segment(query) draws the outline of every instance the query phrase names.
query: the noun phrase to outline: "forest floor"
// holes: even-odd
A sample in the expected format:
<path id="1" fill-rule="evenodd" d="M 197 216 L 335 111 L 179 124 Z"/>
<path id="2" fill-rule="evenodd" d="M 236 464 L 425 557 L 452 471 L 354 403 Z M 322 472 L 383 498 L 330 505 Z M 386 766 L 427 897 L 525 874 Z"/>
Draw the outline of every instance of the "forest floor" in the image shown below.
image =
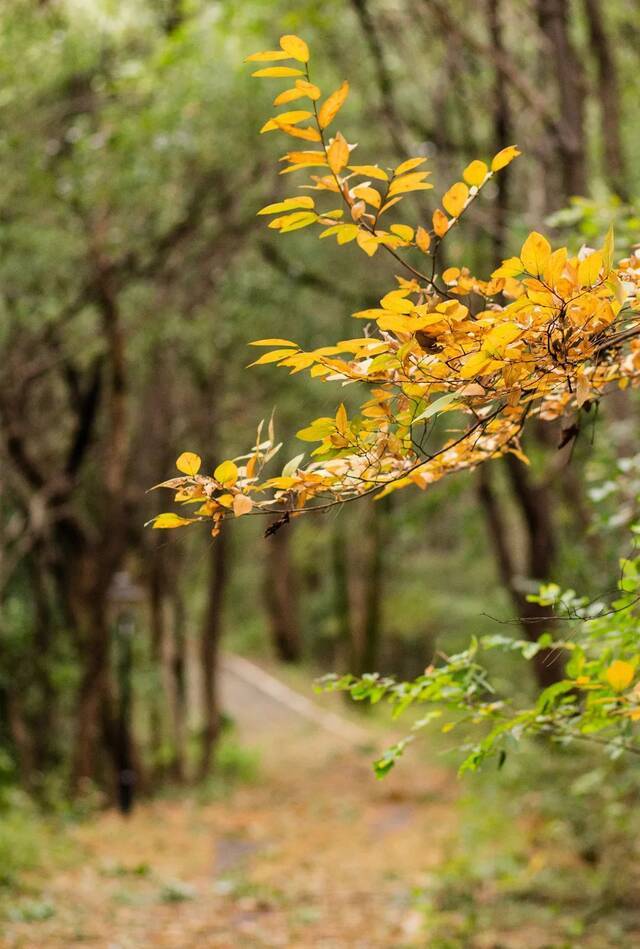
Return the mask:
<path id="1" fill-rule="evenodd" d="M 226 706 L 236 722 L 238 743 L 260 749 L 257 773 L 225 794 L 207 802 L 193 794 L 141 804 L 128 819 L 107 811 L 74 826 L 72 855 L 36 872 L 30 882 L 38 899 L 20 898 L 0 941 L 0 946 L 40 948 L 87 945 L 116 949 L 219 947 L 314 947 L 336 949 L 424 945 L 423 917 L 416 906 L 416 894 L 439 862 L 444 837 L 454 829 L 456 781 L 448 770 L 416 761 L 380 783 L 370 769 L 374 752 L 390 742 L 367 717 L 340 736 L 334 716 L 325 727 L 227 672 L 225 679 Z M 353 737 L 369 736 L 369 748 L 355 748 Z M 328 706 L 341 712 L 338 700 Z"/>

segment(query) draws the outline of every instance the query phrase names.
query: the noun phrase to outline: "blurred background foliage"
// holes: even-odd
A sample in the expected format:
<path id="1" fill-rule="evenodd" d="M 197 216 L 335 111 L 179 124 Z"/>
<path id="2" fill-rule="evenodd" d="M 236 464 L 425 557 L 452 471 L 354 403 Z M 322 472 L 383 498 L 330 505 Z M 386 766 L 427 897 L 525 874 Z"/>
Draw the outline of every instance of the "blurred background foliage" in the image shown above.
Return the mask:
<path id="1" fill-rule="evenodd" d="M 277 178 L 278 145 L 257 132 L 270 110 L 266 90 L 252 81 L 242 59 L 286 32 L 301 33 L 313 48 L 317 78 L 329 88 L 348 76 L 353 87 L 344 120 L 365 159 L 391 165 L 407 155 L 425 154 L 443 187 L 473 158 L 485 158 L 512 141 L 524 152 L 450 238 L 450 254 L 481 275 L 518 248 L 527 232 L 545 220 L 548 234 L 574 248 L 599 241 L 612 221 L 622 255 L 639 234 L 640 134 L 637 123 L 639 18 L 635 0 L 526 0 L 449 0 L 48 0 L 9 0 L 0 12 L 0 352 L 0 531 L 0 773 L 7 813 L 15 813 L 16 787 L 41 804 L 60 806 L 69 796 L 110 801 L 123 792 L 123 772 L 136 771 L 138 792 L 155 793 L 164 783 L 209 774 L 220 724 L 217 682 L 219 646 L 257 658 L 271 657 L 316 672 L 375 669 L 407 677 L 420 673 L 437 648 L 452 652 L 474 634 L 514 629 L 525 594 L 547 579 L 595 593 L 612 587 L 638 490 L 637 397 L 627 392 L 614 395 L 571 445 L 558 452 L 560 432 L 548 426 L 530 436 L 531 470 L 514 460 L 382 503 L 302 519 L 267 540 L 261 518 L 247 516 L 213 544 L 197 527 L 177 535 L 143 529 L 163 501 L 147 488 L 171 475 L 176 454 L 189 448 L 213 465 L 250 447 L 258 420 L 274 412 L 283 463 L 299 451 L 293 435 L 305 420 L 335 409 L 336 393 L 322 384 L 262 367 L 246 372 L 250 339 L 283 336 L 314 346 L 349 335 L 350 312 L 374 305 L 394 275 L 387 264 L 306 236 L 277 238 L 255 216 L 256 209 L 290 191 L 291 179 Z M 527 773 L 528 789 L 540 781 L 545 819 L 550 794 L 564 808 L 567 761 Z M 520 801 L 521 773 L 501 779 L 497 804 L 468 791 L 478 813 L 504 814 L 505 801 Z M 578 828 L 568 849 L 589 848 L 593 834 L 612 846 L 607 804 L 598 810 L 603 826 Z M 534 691 L 525 664 L 514 655 L 498 669 L 504 683 Z M 476 866 L 466 843 L 450 863 L 460 877 L 503 872 Z M 577 796 L 602 790 L 599 762 Z M 632 780 L 619 763 L 614 783 L 628 801 Z M 428 206 L 416 199 L 414 223 Z"/>

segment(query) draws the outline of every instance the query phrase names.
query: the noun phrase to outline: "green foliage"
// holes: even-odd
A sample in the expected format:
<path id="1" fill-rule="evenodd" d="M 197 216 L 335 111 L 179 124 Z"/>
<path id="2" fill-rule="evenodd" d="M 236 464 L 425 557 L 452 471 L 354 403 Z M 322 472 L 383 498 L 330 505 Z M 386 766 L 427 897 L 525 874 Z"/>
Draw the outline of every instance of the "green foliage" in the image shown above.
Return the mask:
<path id="1" fill-rule="evenodd" d="M 613 760 L 624 753 L 639 755 L 640 688 L 637 681 L 640 611 L 640 556 L 620 559 L 620 574 L 614 598 L 591 601 L 553 583 L 542 585 L 538 594 L 527 597 L 531 601 L 554 609 L 554 619 L 562 628 L 562 635 L 557 638 L 546 632 L 534 642 L 497 634 L 474 638 L 468 648 L 452 656 L 440 654 L 436 663 L 413 681 L 404 682 L 374 674 L 323 677 L 317 687 L 322 691 L 346 691 L 354 701 L 387 702 L 395 719 L 412 706 L 428 706 L 428 711 L 413 726 L 411 734 L 387 750 L 374 766 L 377 777 L 385 776 L 417 733 L 436 718 L 447 717 L 441 729 L 446 734 L 457 728 L 465 734 L 458 748 L 462 756 L 460 772 L 475 771 L 489 759 L 497 757 L 499 767 L 526 739 L 543 738 L 566 747 L 577 742 L 590 742 L 602 745 Z M 486 668 L 486 654 L 494 651 L 519 654 L 526 662 L 548 663 L 563 653 L 566 657 L 564 678 L 546 687 L 530 705 L 515 692 L 505 694 L 493 684 Z M 482 737 L 470 739 L 480 729 Z"/>

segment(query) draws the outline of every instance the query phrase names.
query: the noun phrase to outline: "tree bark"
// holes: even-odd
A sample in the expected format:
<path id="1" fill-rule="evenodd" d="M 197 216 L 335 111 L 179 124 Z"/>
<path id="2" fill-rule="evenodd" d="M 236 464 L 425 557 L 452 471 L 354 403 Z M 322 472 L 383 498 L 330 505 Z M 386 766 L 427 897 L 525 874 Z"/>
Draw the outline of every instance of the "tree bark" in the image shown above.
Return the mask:
<path id="1" fill-rule="evenodd" d="M 563 198 L 585 194 L 587 189 L 586 157 L 584 115 L 584 104 L 586 85 L 583 66 L 577 55 L 571 40 L 569 28 L 569 16 L 570 6 L 568 0 L 537 0 L 538 20 L 548 48 L 548 55 L 545 60 L 545 71 L 552 70 L 555 76 L 558 93 L 558 120 L 555 126 L 556 149 L 560 166 Z"/>
<path id="2" fill-rule="evenodd" d="M 601 120 L 601 133 L 604 161 L 603 176 L 609 183 L 615 193 L 624 200 L 628 200 L 625 158 L 621 135 L 620 94 L 616 59 L 608 37 L 604 19 L 606 5 L 597 0 L 583 0 L 589 32 L 590 42 L 597 68 L 597 98 Z"/>
<path id="3" fill-rule="evenodd" d="M 292 525 L 288 524 L 266 538 L 264 592 L 271 632 L 272 643 L 277 657 L 283 662 L 292 663 L 298 662 L 302 655 L 302 645 L 298 609 L 298 582 L 291 554 Z"/>
<path id="4" fill-rule="evenodd" d="M 176 780 L 181 781 L 185 779 L 185 756 L 187 713 L 186 652 L 185 625 L 185 616 L 184 603 L 177 583 L 173 594 L 172 629 L 173 636 L 171 665 L 172 681 L 173 759 L 173 773 Z"/>
<path id="5" fill-rule="evenodd" d="M 366 513 L 368 518 L 361 547 L 361 559 L 357 566 L 356 585 L 358 608 L 355 633 L 355 650 L 353 671 L 357 674 L 376 671 L 379 667 L 382 630 L 381 626 L 383 593 L 384 547 L 387 541 L 387 527 L 389 507 L 389 498 L 385 498 L 370 505 Z"/>
<path id="6" fill-rule="evenodd" d="M 228 544 L 226 528 L 223 526 L 219 536 L 212 541 L 209 556 L 209 569 L 207 599 L 201 637 L 202 714 L 203 720 L 199 769 L 199 778 L 206 778 L 212 767 L 214 750 L 220 727 L 220 713 L 218 701 L 218 667 L 220 638 L 222 627 L 223 605 L 224 594 L 228 576 Z"/>
<path id="7" fill-rule="evenodd" d="M 155 685 L 151 698 L 149 713 L 150 749 L 156 762 L 160 761 L 160 754 L 163 742 L 163 728 L 162 697 L 164 693 L 164 653 L 166 637 L 167 583 L 163 542 L 162 532 L 154 532 L 149 578 L 150 638 L 150 649 Z"/>
<path id="8" fill-rule="evenodd" d="M 526 576 L 522 576 L 517 566 L 504 513 L 493 490 L 489 466 L 485 463 L 478 468 L 478 495 L 485 514 L 501 580 L 512 601 L 517 616 L 526 638 L 536 643 L 542 633 L 549 631 L 553 620 L 553 610 L 528 601 L 524 582 L 541 582 L 551 577 L 554 546 L 552 528 L 545 489 L 531 485 L 521 462 L 510 454 L 505 460 L 515 499 L 519 504 L 526 532 L 527 545 L 526 558 Z M 563 678 L 564 656 L 560 650 L 544 649 L 535 656 L 533 662 L 536 680 L 541 689 Z"/>
<path id="9" fill-rule="evenodd" d="M 506 255 L 510 173 L 510 167 L 506 166 L 496 178 L 497 196 L 494 205 L 494 230 L 492 236 L 492 250 L 496 267 Z M 494 70 L 493 93 L 493 126 L 494 148 L 497 153 L 509 145 L 511 132 L 511 118 L 506 84 L 500 71 L 496 66 Z M 488 26 L 493 48 L 499 58 L 505 55 L 502 29 L 500 0 L 487 0 L 487 12 Z"/>

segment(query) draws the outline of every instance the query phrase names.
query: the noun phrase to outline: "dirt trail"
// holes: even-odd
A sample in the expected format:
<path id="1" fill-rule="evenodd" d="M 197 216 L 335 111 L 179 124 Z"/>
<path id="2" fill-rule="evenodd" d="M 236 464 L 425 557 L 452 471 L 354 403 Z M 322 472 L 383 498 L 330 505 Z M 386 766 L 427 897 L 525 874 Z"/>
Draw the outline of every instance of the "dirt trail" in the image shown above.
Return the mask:
<path id="1" fill-rule="evenodd" d="M 426 945 L 419 933 L 420 917 L 413 905 L 413 893 L 438 862 L 444 835 L 451 831 L 453 816 L 450 799 L 456 787 L 447 771 L 421 767 L 416 760 L 382 782 L 374 781 L 370 765 L 372 751 L 356 750 L 352 741 L 304 717 L 227 669 L 224 676 L 225 704 L 238 723 L 241 740 L 261 749 L 259 775 L 254 783 L 237 787 L 228 798 L 202 805 L 190 797 L 174 801 L 158 801 L 139 807 L 129 820 L 107 812 L 73 831 L 83 859 L 34 882 L 55 911 L 50 919 L 8 924 L 1 946 L 39 949 L 85 945 L 117 949 L 145 949 L 156 946 L 177 949 L 280 946 L 320 949 L 363 949 Z M 381 736 L 368 729 L 377 745 Z"/>

